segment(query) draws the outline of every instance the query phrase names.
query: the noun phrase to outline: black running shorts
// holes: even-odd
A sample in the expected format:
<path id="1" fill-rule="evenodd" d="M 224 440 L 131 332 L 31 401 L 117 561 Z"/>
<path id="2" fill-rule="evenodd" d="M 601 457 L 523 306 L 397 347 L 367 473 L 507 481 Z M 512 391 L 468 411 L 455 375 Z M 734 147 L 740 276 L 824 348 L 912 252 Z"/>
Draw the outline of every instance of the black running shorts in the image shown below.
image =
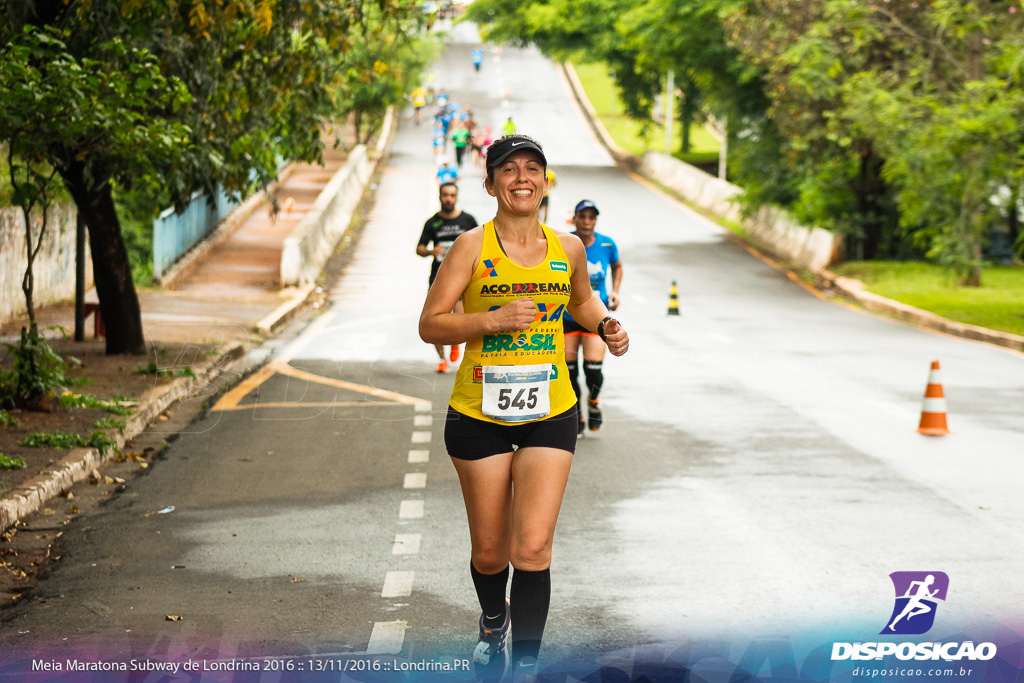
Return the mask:
<path id="1" fill-rule="evenodd" d="M 585 328 L 573 319 L 563 317 L 563 325 L 564 335 L 582 334 L 583 335 L 598 336 L 597 334 L 590 331 Z"/>
<path id="2" fill-rule="evenodd" d="M 554 448 L 574 453 L 576 448 L 578 425 L 577 407 L 550 418 L 526 423 L 503 425 L 477 419 L 460 413 L 449 405 L 444 434 L 446 448 L 451 457 L 467 460 L 476 460 L 526 447 L 543 447 Z"/>

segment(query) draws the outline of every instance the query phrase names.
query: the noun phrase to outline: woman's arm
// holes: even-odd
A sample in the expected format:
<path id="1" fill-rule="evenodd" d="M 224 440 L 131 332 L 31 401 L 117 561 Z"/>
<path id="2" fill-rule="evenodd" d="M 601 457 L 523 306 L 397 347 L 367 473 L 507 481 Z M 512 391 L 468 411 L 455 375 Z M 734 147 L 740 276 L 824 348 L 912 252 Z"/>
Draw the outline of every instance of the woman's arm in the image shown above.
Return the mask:
<path id="1" fill-rule="evenodd" d="M 475 228 L 458 237 L 448 252 L 426 297 L 419 321 L 419 332 L 421 339 L 427 343 L 449 345 L 460 344 L 488 333 L 527 330 L 533 322 L 537 310 L 531 298 L 527 297 L 518 299 L 494 311 L 456 314 L 452 312 L 478 265 L 483 239 L 483 228 Z"/>
<path id="2" fill-rule="evenodd" d="M 583 327 L 602 336 L 610 352 L 617 356 L 624 354 L 628 348 L 628 336 L 617 320 L 611 319 L 602 326 L 601 322 L 610 317 L 609 312 L 599 296 L 594 295 L 590 285 L 585 248 L 579 238 L 574 235 L 559 233 L 560 237 L 570 263 L 571 271 L 571 297 L 567 308 L 570 315 Z"/>

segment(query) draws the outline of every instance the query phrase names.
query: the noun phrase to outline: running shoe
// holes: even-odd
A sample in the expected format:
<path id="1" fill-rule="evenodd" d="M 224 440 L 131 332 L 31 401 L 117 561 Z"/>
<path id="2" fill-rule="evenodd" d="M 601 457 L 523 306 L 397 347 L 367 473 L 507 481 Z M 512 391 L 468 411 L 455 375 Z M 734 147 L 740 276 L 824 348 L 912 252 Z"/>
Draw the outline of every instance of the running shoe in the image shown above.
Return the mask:
<path id="1" fill-rule="evenodd" d="M 450 361 L 454 363 L 454 362 L 458 361 L 460 354 L 459 345 L 452 345 L 450 349 Z"/>
<path id="2" fill-rule="evenodd" d="M 598 431 L 602 425 L 603 421 L 602 411 L 601 411 L 598 400 L 588 400 L 588 420 L 590 431 Z"/>
<path id="3" fill-rule="evenodd" d="M 447 373 L 449 369 L 448 362 L 442 359 L 438 364 L 436 368 L 436 372 L 441 373 Z"/>
<path id="4" fill-rule="evenodd" d="M 510 629 L 510 611 L 506 603 L 505 619 L 499 628 L 487 628 L 484 624 L 484 614 L 480 616 L 479 627 L 480 631 L 479 640 L 473 654 L 474 667 L 476 676 L 479 681 L 491 681 L 497 683 L 505 678 L 509 668 L 509 653 L 506 642 Z"/>

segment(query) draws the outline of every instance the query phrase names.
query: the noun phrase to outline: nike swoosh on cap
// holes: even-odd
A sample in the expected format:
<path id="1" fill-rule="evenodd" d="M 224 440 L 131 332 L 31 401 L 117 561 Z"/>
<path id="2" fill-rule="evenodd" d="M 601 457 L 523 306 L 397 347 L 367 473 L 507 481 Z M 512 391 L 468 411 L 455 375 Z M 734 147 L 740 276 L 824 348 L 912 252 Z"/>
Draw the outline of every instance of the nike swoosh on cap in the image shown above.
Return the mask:
<path id="1" fill-rule="evenodd" d="M 512 145 L 510 146 L 516 146 L 519 144 L 525 144 L 525 142 L 515 142 L 510 144 Z"/>

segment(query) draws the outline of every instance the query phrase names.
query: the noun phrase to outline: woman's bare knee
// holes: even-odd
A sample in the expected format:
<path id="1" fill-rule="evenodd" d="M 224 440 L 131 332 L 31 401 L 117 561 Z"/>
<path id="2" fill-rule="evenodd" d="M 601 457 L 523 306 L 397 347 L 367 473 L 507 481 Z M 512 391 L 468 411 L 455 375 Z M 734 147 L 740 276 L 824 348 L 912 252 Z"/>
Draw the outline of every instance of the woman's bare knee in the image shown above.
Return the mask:
<path id="1" fill-rule="evenodd" d="M 511 555 L 511 562 L 514 567 L 529 571 L 539 571 L 550 567 L 552 551 L 550 539 L 538 539 L 532 540 L 527 539 L 513 545 Z"/>
<path id="2" fill-rule="evenodd" d="M 480 548 L 474 547 L 472 551 L 472 558 L 473 566 L 480 572 L 484 574 L 494 574 L 500 572 L 509 565 L 510 559 L 508 550 L 496 547 Z"/>

